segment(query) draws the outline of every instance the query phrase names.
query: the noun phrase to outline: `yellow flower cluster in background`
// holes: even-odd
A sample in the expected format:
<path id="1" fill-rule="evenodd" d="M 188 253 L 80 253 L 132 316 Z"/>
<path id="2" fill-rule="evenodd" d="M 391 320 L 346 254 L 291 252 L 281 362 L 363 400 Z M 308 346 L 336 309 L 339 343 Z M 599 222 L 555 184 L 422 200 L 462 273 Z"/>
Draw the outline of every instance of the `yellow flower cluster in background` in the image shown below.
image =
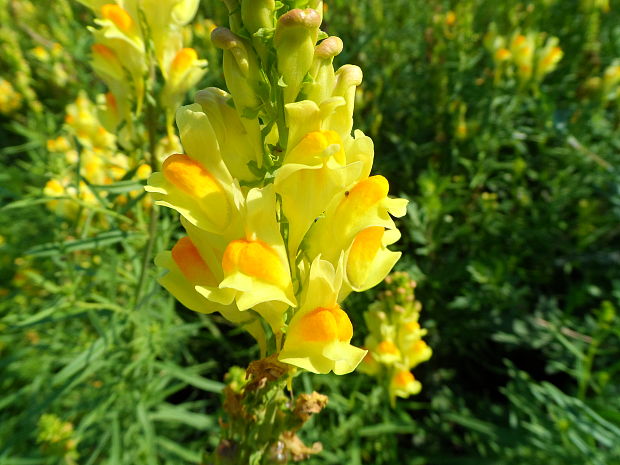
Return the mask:
<path id="1" fill-rule="evenodd" d="M 498 35 L 492 25 L 484 40 L 485 47 L 492 55 L 495 67 L 495 83 L 499 84 L 504 77 L 509 78 L 516 75 L 522 86 L 536 86 L 550 73 L 556 69 L 557 65 L 563 56 L 563 52 L 559 45 L 558 37 L 547 37 L 546 33 L 534 32 L 523 33 L 516 31 L 510 38 Z"/>
<path id="2" fill-rule="evenodd" d="M 585 84 L 586 90 L 593 94 L 597 94 L 602 104 L 605 105 L 614 102 L 620 103 L 620 59 L 616 59 L 604 69 L 602 76 L 594 76 L 587 80 Z"/>
<path id="3" fill-rule="evenodd" d="M 66 51 L 65 46 L 72 41 L 70 27 L 72 16 L 69 0 L 58 0 L 46 3 L 46 8 L 42 8 L 28 0 L 0 0 L 0 67 L 3 79 L 9 82 L 19 95 L 19 99 L 10 106 L 14 109 L 21 106 L 38 114 L 42 114 L 43 106 L 38 95 L 43 95 L 47 98 L 56 91 L 62 90 L 77 79 L 68 70 L 76 69 L 73 57 Z M 0 87 L 0 102 L 6 97 L 6 86 Z M 0 113 L 7 113 L 3 101 L 0 105 Z M 17 116 L 14 112 L 15 119 L 23 118 L 23 112 Z M 50 18 L 59 18 L 55 21 L 49 21 Z"/>
<path id="4" fill-rule="evenodd" d="M 16 91 L 9 81 L 8 81 L 0 77 L 0 113 L 8 115 L 17 110 L 21 107 L 22 103 L 22 97 L 20 93 Z"/>
<path id="5" fill-rule="evenodd" d="M 64 134 L 47 141 L 47 150 L 59 158 L 52 159 L 52 166 L 59 166 L 55 177 L 49 180 L 44 188 L 44 194 L 48 197 L 62 197 L 62 199 L 52 200 L 47 203 L 48 207 L 61 216 L 75 218 L 82 207 L 98 205 L 99 201 L 90 186 L 99 186 L 108 185 L 123 179 L 146 179 L 152 172 L 147 164 L 139 164 L 126 155 L 118 146 L 116 136 L 106 130 L 99 116 L 97 105 L 90 100 L 83 91 L 81 92 L 75 102 L 68 105 L 66 110 Z M 99 196 L 105 196 L 105 192 L 101 192 Z M 129 194 L 136 195 L 138 190 Z M 79 181 L 75 178 L 79 172 Z"/>
<path id="6" fill-rule="evenodd" d="M 389 380 L 388 388 L 390 399 L 393 405 L 396 397 L 406 398 L 420 392 L 422 385 L 411 372 L 417 365 L 428 360 L 432 354 L 432 350 L 422 338 L 428 332 L 421 328 L 419 322 L 421 303 L 415 299 L 414 291 L 416 284 L 406 272 L 394 272 L 385 279 L 386 289 L 379 295 L 379 299 L 372 304 L 364 315 L 369 332 L 364 345 L 369 351 L 360 367 L 361 371 L 376 377 L 380 380 Z"/>
<path id="7" fill-rule="evenodd" d="M 77 463 L 79 438 L 75 431 L 74 426 L 71 422 L 64 421 L 54 414 L 43 414 L 39 419 L 37 426 L 37 442 L 45 454 L 49 456 L 54 456 L 69 465 Z"/>
<path id="8" fill-rule="evenodd" d="M 581 4 L 586 11 L 594 9 L 599 9 L 606 13 L 610 11 L 610 0 L 581 0 Z"/>
<path id="9" fill-rule="evenodd" d="M 152 65 L 149 61 L 150 55 L 147 51 L 149 44 L 153 45 L 156 64 L 166 83 L 160 97 L 162 106 L 166 112 L 170 135 L 174 111 L 182 102 L 184 95 L 204 76 L 206 61 L 199 59 L 196 51 L 184 45 L 183 28 L 194 18 L 199 0 L 120 0 L 113 2 L 98 0 L 78 0 L 95 12 L 97 28 L 91 28 L 96 41 L 92 48 L 92 65 L 96 72 L 106 84 L 114 97 L 115 104 L 108 107 L 116 127 L 124 120 L 131 127 L 131 113 L 134 106 L 137 114 L 141 113 L 145 91 L 145 81 Z"/>
<path id="10" fill-rule="evenodd" d="M 157 255 L 156 263 L 168 271 L 159 281 L 188 308 L 202 313 L 220 312 L 225 318 L 250 332 L 266 352 L 266 326 L 273 335 L 272 345 L 282 362 L 317 373 L 347 373 L 355 369 L 367 352 L 351 344 L 353 330 L 350 318 L 340 304 L 350 292 L 371 289 L 387 275 L 401 254 L 387 248 L 401 237 L 392 218 L 405 215 L 407 200 L 390 198 L 388 181 L 380 175 L 370 176 L 374 156 L 372 140 L 358 130 L 352 133 L 355 92 L 363 77 L 360 68 L 348 64 L 334 71 L 333 58 L 344 49 L 341 39 L 321 33 L 322 1 L 304 1 L 306 9 L 276 10 L 275 1 L 227 1 L 231 16 L 231 29 L 216 28 L 211 35 L 213 44 L 224 50 L 223 67 L 229 93 L 213 87 L 197 93 L 195 104 L 179 108 L 176 119 L 185 153 L 174 154 L 164 161 L 161 172 L 153 173 L 146 187 L 158 204 L 177 210 L 187 234 L 171 250 Z M 251 40 L 237 34 L 250 32 Z"/>

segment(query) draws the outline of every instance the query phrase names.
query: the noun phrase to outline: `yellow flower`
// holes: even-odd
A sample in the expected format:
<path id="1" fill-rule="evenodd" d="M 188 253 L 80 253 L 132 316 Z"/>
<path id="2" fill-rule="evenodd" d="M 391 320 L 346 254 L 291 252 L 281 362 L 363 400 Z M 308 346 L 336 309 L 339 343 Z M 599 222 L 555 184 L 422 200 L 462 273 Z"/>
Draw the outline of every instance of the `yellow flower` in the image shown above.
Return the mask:
<path id="1" fill-rule="evenodd" d="M 245 236 L 233 238 L 227 245 L 222 257 L 222 267 L 224 271 L 224 278 L 219 287 L 236 290 L 235 299 L 240 310 L 253 308 L 264 317 L 276 333 L 280 331 L 283 321 L 284 314 L 289 306 L 296 306 L 288 260 L 276 217 L 276 199 L 272 184 L 261 189 L 256 188 L 249 191 L 246 201 L 243 230 Z"/>
<path id="2" fill-rule="evenodd" d="M 144 90 L 143 76 L 147 71 L 144 42 L 140 30 L 137 7 L 131 4 L 126 9 L 114 3 L 106 3 L 94 10 L 99 16 L 94 22 L 101 27 L 98 29 L 90 28 L 97 42 L 93 48 L 93 66 L 95 70 L 106 83 L 119 101 L 127 99 L 129 95 L 136 95 L 138 108 L 141 106 Z M 132 82 L 133 92 L 128 85 L 126 74 L 128 74 Z"/>
<path id="3" fill-rule="evenodd" d="M 395 229 L 387 230 L 382 226 L 370 226 L 356 235 L 346 255 L 347 271 L 347 279 L 353 290 L 362 291 L 375 286 L 388 274 L 400 257 L 402 253 L 390 251 L 387 246 L 397 241 L 400 237 L 400 232 Z"/>
<path id="4" fill-rule="evenodd" d="M 534 63 L 534 54 L 536 46 L 535 34 L 531 33 L 525 35 L 517 33 L 513 37 L 510 47 L 513 59 L 517 67 L 518 74 L 523 82 L 529 80 L 532 75 Z"/>
<path id="5" fill-rule="evenodd" d="M 326 209 L 339 192 L 343 192 L 351 175 L 351 168 L 358 174 L 360 166 L 354 165 L 349 165 L 347 170 L 343 142 L 335 131 L 314 131 L 305 135 L 295 147 L 286 154 L 283 165 L 277 172 L 275 178 L 275 185 L 276 191 L 282 198 L 283 212 L 289 223 L 288 247 L 291 260 L 294 261 L 299 246 L 304 236 L 317 217 Z"/>
<path id="6" fill-rule="evenodd" d="M 550 73 L 556 68 L 558 63 L 563 58 L 563 50 L 557 45 L 559 41 L 556 37 L 550 37 L 547 41 L 544 47 L 539 53 L 537 64 L 536 74 L 537 80 L 542 80 L 546 74 Z"/>
<path id="7" fill-rule="evenodd" d="M 164 78 L 169 79 L 169 73 L 171 65 L 179 51 L 183 46 L 182 27 L 189 23 L 195 16 L 199 4 L 199 0 L 142 0 L 140 4 L 141 11 L 142 11 L 148 24 L 151 37 L 154 47 L 156 57 Z"/>
<path id="8" fill-rule="evenodd" d="M 430 359 L 432 355 L 432 349 L 427 345 L 425 341 L 419 339 L 403 349 L 408 351 L 404 355 L 407 361 L 406 366 L 413 367 L 417 365 Z"/>
<path id="9" fill-rule="evenodd" d="M 393 376 L 390 383 L 390 396 L 393 402 L 394 397 L 399 397 L 406 398 L 412 395 L 418 394 L 421 390 L 422 386 L 420 382 L 416 380 L 413 374 L 407 370 L 398 370 Z"/>
<path id="10" fill-rule="evenodd" d="M 233 107 L 230 94 L 218 88 L 210 87 L 196 93 L 195 99 L 209 119 L 215 133 L 222 158 L 233 178 L 248 182 L 256 181 L 256 175 L 249 169 L 248 164 L 253 163 L 257 166 L 261 165 L 256 155 L 256 149 L 252 144 L 252 139 L 246 131 L 240 117 Z"/>
<path id="11" fill-rule="evenodd" d="M 88 98 L 85 92 L 81 91 L 74 103 L 67 105 L 65 121 L 75 134 L 81 144 L 88 149 L 99 149 L 112 150 L 116 148 L 116 137 L 104 129 L 99 120 L 96 107 Z"/>
<path id="12" fill-rule="evenodd" d="M 239 188 L 234 185 L 231 177 L 222 159 L 214 132 L 208 118 L 201 110 L 200 105 L 195 104 L 181 108 L 177 113 L 177 120 L 180 130 L 181 140 L 187 154 L 173 154 L 165 160 L 161 172 L 152 173 L 145 190 L 152 192 L 157 204 L 167 206 L 176 210 L 194 225 L 207 231 L 216 232 L 226 230 L 230 225 L 234 211 L 239 208 L 234 199 L 240 195 Z"/>
<path id="13" fill-rule="evenodd" d="M 497 62 L 503 62 L 509 60 L 512 56 L 511 51 L 503 47 L 498 49 L 495 53 L 494 57 Z"/>
<path id="14" fill-rule="evenodd" d="M 368 352 L 350 344 L 353 333 L 352 325 L 348 316 L 338 305 L 337 300 L 342 280 L 342 265 L 337 270 L 328 262 L 317 258 L 312 263 L 307 284 L 300 308 L 293 317 L 287 331 L 284 346 L 278 358 L 281 361 L 315 373 L 327 373 L 332 371 L 336 374 L 345 374 L 354 370 Z"/>
<path id="15" fill-rule="evenodd" d="M 321 16 L 318 11 L 310 8 L 305 10 L 295 9 L 286 13 L 279 18 L 276 27 L 274 38 L 274 43 L 276 50 L 278 70 L 281 74 L 285 85 L 283 92 L 285 104 L 296 101 L 302 82 L 312 63 L 315 46 L 321 21 Z"/>
<path id="16" fill-rule="evenodd" d="M 39 45 L 39 46 L 34 47 L 31 51 L 34 57 L 43 62 L 47 62 L 49 59 L 49 54 L 45 48 Z"/>
<path id="17" fill-rule="evenodd" d="M 47 147 L 48 151 L 53 152 L 58 152 L 65 153 L 71 150 L 72 146 L 67 138 L 63 136 L 60 136 L 55 139 L 51 139 L 47 141 Z"/>
<path id="18" fill-rule="evenodd" d="M 320 255 L 332 263 L 336 263 L 341 253 L 345 252 L 346 285 L 355 290 L 362 290 L 374 286 L 386 276 L 401 254 L 387 249 L 387 245 L 394 243 L 400 236 L 389 214 L 399 217 L 405 215 L 407 200 L 401 199 L 392 199 L 387 196 L 389 186 L 387 180 L 382 176 L 377 175 L 361 180 L 340 195 L 325 212 L 324 218 L 318 219 L 306 239 L 308 255 L 313 258 Z"/>
<path id="19" fill-rule="evenodd" d="M 388 340 L 383 340 L 376 346 L 373 352 L 375 353 L 375 358 L 381 363 L 388 365 L 398 362 L 401 358 L 401 354 L 399 349 L 392 341 Z"/>
<path id="20" fill-rule="evenodd" d="M 454 11 L 451 10 L 447 12 L 445 18 L 445 22 L 447 26 L 452 26 L 456 23 L 457 17 Z"/>
<path id="21" fill-rule="evenodd" d="M 9 81 L 8 81 L 0 77 L 0 113 L 5 114 L 9 114 L 16 110 L 20 108 L 22 103 L 22 95 L 16 91 Z"/>
<path id="22" fill-rule="evenodd" d="M 360 68 L 347 64 L 334 73 L 333 59 L 342 49 L 342 40 L 332 36 L 316 46 L 321 19 L 322 1 L 312 0 L 307 10 L 293 9 L 278 16 L 274 0 L 228 1 L 231 29 L 215 28 L 211 35 L 212 44 L 223 50 L 223 72 L 230 94 L 212 87 L 196 93 L 195 104 L 181 108 L 176 114 L 184 153 L 175 153 L 164 160 L 161 172 L 150 175 L 147 188 L 157 203 L 179 211 L 188 236 L 158 260 L 170 271 L 162 283 L 196 308 L 214 305 L 233 309 L 233 318 L 259 317 L 271 326 L 280 361 L 315 372 L 344 374 L 353 371 L 367 352 L 351 345 L 353 330 L 349 317 L 338 303 L 351 291 L 367 289 L 384 278 L 401 254 L 388 249 L 400 236 L 392 218 L 405 214 L 407 200 L 388 198 L 389 184 L 383 176 L 370 176 L 374 154 L 373 142 L 360 131 L 352 132 L 356 89 L 363 77 Z M 167 63 L 165 105 L 173 105 L 202 72 L 195 50 L 179 47 Z M 399 353 L 397 330 L 380 340 L 390 341 Z M 273 40 L 266 39 L 273 30 Z"/>
<path id="23" fill-rule="evenodd" d="M 118 29 L 127 34 L 137 34 L 137 26 L 127 11 L 117 4 L 105 4 L 101 6 L 101 16 L 106 20 L 108 20 L 114 24 Z"/>
<path id="24" fill-rule="evenodd" d="M 167 270 L 166 274 L 159 279 L 160 284 L 164 287 L 188 308 L 201 313 L 209 313 L 218 312 L 232 323 L 241 326 L 253 336 L 264 349 L 265 335 L 260 322 L 254 313 L 240 311 L 233 302 L 234 292 L 229 289 L 222 289 L 218 287 L 224 275 L 221 264 L 222 256 L 223 240 L 214 234 L 198 229 L 186 221 L 182 220 L 183 225 L 189 235 L 180 239 L 171 251 L 163 251 L 154 259 L 157 265 Z"/>
<path id="25" fill-rule="evenodd" d="M 180 104 L 183 103 L 183 99 L 188 90 L 195 86 L 205 73 L 206 60 L 199 60 L 196 51 L 192 48 L 182 48 L 176 54 L 170 65 L 167 75 L 168 77 L 164 87 L 161 99 L 168 115 L 169 124 L 171 124 L 172 116 Z M 169 132 L 173 133 L 170 128 Z"/>
<path id="26" fill-rule="evenodd" d="M 152 171 L 151 167 L 147 164 L 141 164 L 137 169 L 136 173 L 136 177 L 139 179 L 146 179 L 151 175 Z"/>

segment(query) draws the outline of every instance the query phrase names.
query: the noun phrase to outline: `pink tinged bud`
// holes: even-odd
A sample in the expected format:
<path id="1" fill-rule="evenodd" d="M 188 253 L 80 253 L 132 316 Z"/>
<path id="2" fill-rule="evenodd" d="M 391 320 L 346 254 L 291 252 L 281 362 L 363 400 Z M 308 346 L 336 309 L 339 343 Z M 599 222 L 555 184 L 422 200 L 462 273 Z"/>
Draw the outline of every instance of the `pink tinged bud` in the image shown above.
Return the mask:
<path id="1" fill-rule="evenodd" d="M 318 36 L 318 32 L 321 21 L 321 16 L 316 10 L 310 9 L 303 10 L 299 9 L 294 9 L 281 16 L 278 20 L 274 37 L 274 45 L 276 50 L 278 69 L 286 86 L 283 91 L 285 103 L 290 103 L 295 101 L 300 90 L 303 79 L 310 69 L 313 60 L 315 44 Z"/>

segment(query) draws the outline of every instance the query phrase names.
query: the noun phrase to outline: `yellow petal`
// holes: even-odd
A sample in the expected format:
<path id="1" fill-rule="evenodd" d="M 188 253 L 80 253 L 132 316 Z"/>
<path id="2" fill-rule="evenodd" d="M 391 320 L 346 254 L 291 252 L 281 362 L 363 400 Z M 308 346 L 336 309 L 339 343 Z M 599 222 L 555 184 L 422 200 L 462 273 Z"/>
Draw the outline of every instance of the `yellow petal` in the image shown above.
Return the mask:
<path id="1" fill-rule="evenodd" d="M 333 370 L 337 375 L 351 372 L 361 361 L 368 351 L 351 346 L 350 341 L 353 334 L 353 327 L 348 316 L 336 302 L 342 280 L 342 259 L 336 269 L 328 262 L 317 257 L 311 265 L 309 277 L 302 294 L 300 308 L 294 315 L 287 330 L 285 342 L 279 357 L 280 361 L 317 373 L 327 373 Z"/>
<path id="2" fill-rule="evenodd" d="M 347 254 L 346 262 L 347 280 L 353 289 L 359 292 L 373 287 L 384 279 L 401 256 L 400 252 L 392 252 L 386 247 L 401 238 L 398 230 L 385 230 L 383 226 L 372 226 L 363 230 L 357 234 Z"/>

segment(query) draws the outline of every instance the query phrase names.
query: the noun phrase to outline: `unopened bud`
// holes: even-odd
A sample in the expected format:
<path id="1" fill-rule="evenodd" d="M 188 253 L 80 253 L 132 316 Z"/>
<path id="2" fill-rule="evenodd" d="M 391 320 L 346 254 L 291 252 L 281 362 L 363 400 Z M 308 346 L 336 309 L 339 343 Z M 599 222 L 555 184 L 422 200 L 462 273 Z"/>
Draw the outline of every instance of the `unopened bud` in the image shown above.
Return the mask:
<path id="1" fill-rule="evenodd" d="M 355 95 L 356 89 L 361 83 L 363 78 L 363 74 L 361 70 L 358 66 L 347 64 L 338 69 L 336 73 L 336 84 L 333 92 L 333 96 L 343 97 L 346 104 L 336 109 L 329 122 L 333 124 L 333 129 L 340 134 L 347 135 L 351 133 L 353 122 L 353 112 L 355 101 Z"/>
<path id="2" fill-rule="evenodd" d="M 251 141 L 252 146 L 255 147 L 257 159 L 260 167 L 262 160 L 262 145 L 258 120 L 255 114 L 260 104 L 256 91 L 259 85 L 260 76 L 257 58 L 249 43 L 226 28 L 219 27 L 214 29 L 211 35 L 212 42 L 215 46 L 224 50 L 223 65 L 225 79 L 239 115 Z"/>
<path id="3" fill-rule="evenodd" d="M 276 49 L 278 69 L 286 86 L 283 91 L 285 104 L 294 102 L 300 90 L 302 82 L 306 74 L 310 69 L 314 55 L 314 49 L 321 21 L 321 16 L 316 10 L 310 9 L 303 10 L 299 9 L 294 9 L 281 16 L 278 21 L 274 38 L 274 45 Z"/>
<path id="4" fill-rule="evenodd" d="M 275 0 L 241 0 L 241 16 L 245 27 L 251 35 L 255 33 L 262 28 L 274 28 L 274 22 Z"/>
<path id="5" fill-rule="evenodd" d="M 313 82 L 309 84 L 304 88 L 308 99 L 320 104 L 326 99 L 331 96 L 336 84 L 336 79 L 333 64 L 334 57 L 341 53 L 343 49 L 343 43 L 340 38 L 333 36 L 327 38 L 315 47 L 314 58 L 309 74 L 313 78 Z"/>
<path id="6" fill-rule="evenodd" d="M 248 43 L 243 39 L 226 28 L 218 27 L 212 31 L 211 38 L 212 42 L 215 46 L 224 50 L 223 64 L 225 79 L 239 112 L 243 113 L 244 109 L 257 107 L 259 103 L 258 99 L 254 90 L 258 76 L 258 66 L 256 58 Z"/>

